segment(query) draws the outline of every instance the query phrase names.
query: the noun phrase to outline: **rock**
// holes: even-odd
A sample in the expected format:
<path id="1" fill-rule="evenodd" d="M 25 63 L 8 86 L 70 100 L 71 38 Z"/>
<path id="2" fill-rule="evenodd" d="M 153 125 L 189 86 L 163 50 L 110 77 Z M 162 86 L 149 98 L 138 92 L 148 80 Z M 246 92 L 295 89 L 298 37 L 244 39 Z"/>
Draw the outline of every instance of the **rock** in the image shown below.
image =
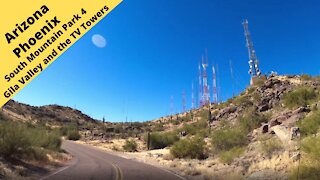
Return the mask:
<path id="1" fill-rule="evenodd" d="M 264 104 L 259 106 L 258 105 L 258 110 L 259 112 L 263 112 L 269 110 L 269 104 Z"/>
<path id="2" fill-rule="evenodd" d="M 269 128 L 273 127 L 274 126 L 281 125 L 281 122 L 278 121 L 278 119 L 272 119 L 269 123 Z"/>
<path id="3" fill-rule="evenodd" d="M 301 156 L 301 153 L 299 152 L 294 152 L 290 158 L 295 162 L 299 160 L 300 160 Z"/>
<path id="4" fill-rule="evenodd" d="M 281 81 L 277 79 L 268 79 L 270 80 L 266 81 L 264 85 L 266 89 L 267 88 L 268 90 L 268 88 L 272 88 L 275 84 L 277 84 L 281 83 Z"/>
<path id="5" fill-rule="evenodd" d="M 269 125 L 268 124 L 264 124 L 263 126 L 262 124 L 261 131 L 263 134 L 270 132 L 269 131 Z"/>
<path id="6" fill-rule="evenodd" d="M 227 107 L 219 111 L 218 117 L 222 117 L 229 114 L 233 113 L 237 111 L 237 107 L 235 106 L 230 106 L 232 107 Z"/>
<path id="7" fill-rule="evenodd" d="M 297 109 L 292 112 L 292 114 L 298 114 L 306 112 L 310 112 L 311 111 L 310 108 L 306 107 L 301 107 Z"/>
<path id="8" fill-rule="evenodd" d="M 284 143 L 288 143 L 291 139 L 291 135 L 289 130 L 285 127 L 281 125 L 278 125 L 271 128 L 271 129 L 280 140 Z"/>
<path id="9" fill-rule="evenodd" d="M 300 129 L 297 127 L 292 127 L 290 131 L 291 133 L 290 132 L 291 136 L 291 140 L 295 139 L 300 138 L 301 133 L 300 135 Z"/>
<path id="10" fill-rule="evenodd" d="M 178 134 L 183 137 L 184 137 L 188 135 L 189 134 L 185 131 L 183 131 Z"/>

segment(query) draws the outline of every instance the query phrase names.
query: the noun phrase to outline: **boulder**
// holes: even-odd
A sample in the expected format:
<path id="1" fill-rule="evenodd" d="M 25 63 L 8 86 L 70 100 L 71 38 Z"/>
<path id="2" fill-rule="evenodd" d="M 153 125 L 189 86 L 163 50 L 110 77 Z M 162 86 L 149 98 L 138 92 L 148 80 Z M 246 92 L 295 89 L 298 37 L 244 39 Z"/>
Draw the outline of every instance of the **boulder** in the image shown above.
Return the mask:
<path id="1" fill-rule="evenodd" d="M 281 122 L 278 121 L 278 119 L 274 119 L 270 120 L 269 124 L 269 128 L 270 128 L 274 126 L 281 125 Z"/>
<path id="2" fill-rule="evenodd" d="M 269 104 L 264 104 L 259 106 L 258 105 L 258 110 L 259 112 L 263 112 L 269 110 Z"/>
<path id="3" fill-rule="evenodd" d="M 292 112 L 292 114 L 295 114 L 293 115 L 302 113 L 306 112 L 310 112 L 311 111 L 310 108 L 306 107 L 301 107 L 297 109 Z"/>
<path id="4" fill-rule="evenodd" d="M 227 107 L 219 111 L 218 116 L 218 117 L 222 117 L 229 114 L 233 113 L 237 111 L 237 107 L 235 106 L 230 106 L 232 107 Z"/>
<path id="5" fill-rule="evenodd" d="M 284 143 L 286 143 L 290 141 L 291 139 L 290 131 L 285 127 L 281 125 L 278 125 L 271 128 L 271 129 L 280 140 Z"/>
<path id="6" fill-rule="evenodd" d="M 267 87 L 267 89 L 271 88 L 276 84 L 282 83 L 281 82 L 281 81 L 277 79 L 268 79 L 270 80 L 266 81 L 264 85 L 266 89 Z"/>

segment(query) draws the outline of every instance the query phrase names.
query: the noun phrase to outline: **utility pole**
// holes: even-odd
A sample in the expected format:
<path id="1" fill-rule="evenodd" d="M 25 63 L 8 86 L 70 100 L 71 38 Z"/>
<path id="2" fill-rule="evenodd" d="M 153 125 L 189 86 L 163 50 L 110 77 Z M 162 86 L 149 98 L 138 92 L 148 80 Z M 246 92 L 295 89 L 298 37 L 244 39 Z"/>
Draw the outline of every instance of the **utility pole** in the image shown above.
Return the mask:
<path id="1" fill-rule="evenodd" d="M 246 39 L 249 56 L 249 67 L 250 65 L 249 73 L 251 76 L 251 84 L 253 84 L 253 78 L 262 76 L 261 75 L 261 72 L 259 68 L 259 61 L 256 54 L 253 44 L 253 40 L 252 42 L 250 31 L 249 33 L 248 21 L 246 18 L 243 22 L 243 25 Z"/>

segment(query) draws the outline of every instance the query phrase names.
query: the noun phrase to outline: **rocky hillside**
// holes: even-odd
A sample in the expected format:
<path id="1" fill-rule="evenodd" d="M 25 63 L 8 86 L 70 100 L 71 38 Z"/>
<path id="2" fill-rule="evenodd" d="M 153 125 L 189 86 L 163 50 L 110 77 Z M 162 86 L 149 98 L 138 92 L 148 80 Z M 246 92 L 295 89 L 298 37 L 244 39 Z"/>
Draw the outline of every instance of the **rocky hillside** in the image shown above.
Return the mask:
<path id="1" fill-rule="evenodd" d="M 213 104 L 181 114 L 164 117 L 148 122 L 130 126 L 130 124 L 115 124 L 115 129 L 109 127 L 107 131 L 102 132 L 106 135 L 95 139 L 86 139 L 87 143 L 119 151 L 138 151 L 143 154 L 148 154 L 142 159 L 152 159 L 168 167 L 176 169 L 186 176 L 191 175 L 197 179 L 258 179 L 264 177 L 271 179 L 288 179 L 299 175 L 300 179 L 311 179 L 320 175 L 320 154 L 318 150 L 320 146 L 320 137 L 318 138 L 320 123 L 319 119 L 320 115 L 319 107 L 320 101 L 320 78 L 306 75 L 298 76 L 284 76 L 272 75 L 265 80 L 257 81 L 255 85 L 247 88 L 243 93 L 220 104 Z M 147 151 L 147 143 L 146 132 L 150 132 L 150 149 L 159 149 L 156 154 L 152 154 L 153 151 Z M 124 141 L 131 137 L 131 141 Z M 227 173 L 231 177 L 225 178 Z M 319 147 L 313 145 L 319 143 Z M 150 153 L 142 153 L 145 151 Z"/>
<path id="2" fill-rule="evenodd" d="M 47 123 L 50 125 L 60 125 L 68 123 L 74 123 L 78 125 L 83 125 L 87 123 L 95 123 L 98 121 L 82 113 L 81 111 L 67 107 L 56 105 L 39 106 L 39 107 L 29 105 L 10 100 L 2 109 L 3 114 L 8 116 L 12 119 L 18 121 L 37 123 Z"/>

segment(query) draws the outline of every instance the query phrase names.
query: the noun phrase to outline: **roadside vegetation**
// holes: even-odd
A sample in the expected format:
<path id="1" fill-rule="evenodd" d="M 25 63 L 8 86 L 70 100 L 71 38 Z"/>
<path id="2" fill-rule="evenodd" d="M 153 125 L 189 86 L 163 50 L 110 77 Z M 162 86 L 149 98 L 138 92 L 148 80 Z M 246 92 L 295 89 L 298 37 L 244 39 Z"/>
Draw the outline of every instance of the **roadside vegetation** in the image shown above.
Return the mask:
<path id="1" fill-rule="evenodd" d="M 123 150 L 129 152 L 136 152 L 137 150 L 137 143 L 133 140 L 126 140 L 125 145 L 123 145 Z"/>
<path id="2" fill-rule="evenodd" d="M 199 137 L 200 136 L 196 136 L 191 138 L 186 139 L 182 139 L 174 144 L 170 149 L 170 153 L 176 158 L 181 158 L 200 159 L 205 159 L 208 157 L 207 154 L 205 147 L 206 143 L 204 142 L 203 138 Z"/>
<path id="3" fill-rule="evenodd" d="M 61 144 L 61 135 L 59 130 L 55 130 L 42 127 L 36 127 L 32 125 L 23 123 L 4 121 L 0 121 L 0 154 L 3 158 L 16 159 L 36 160 L 45 161 L 47 160 L 47 153 L 52 152 L 59 152 Z"/>
<path id="4" fill-rule="evenodd" d="M 177 140 L 178 142 L 179 138 L 176 132 L 168 132 L 162 133 L 159 132 L 155 133 L 151 133 L 150 136 L 150 149 L 160 149 L 173 145 Z M 145 142 L 147 142 L 147 134 L 144 139 L 145 139 Z"/>

